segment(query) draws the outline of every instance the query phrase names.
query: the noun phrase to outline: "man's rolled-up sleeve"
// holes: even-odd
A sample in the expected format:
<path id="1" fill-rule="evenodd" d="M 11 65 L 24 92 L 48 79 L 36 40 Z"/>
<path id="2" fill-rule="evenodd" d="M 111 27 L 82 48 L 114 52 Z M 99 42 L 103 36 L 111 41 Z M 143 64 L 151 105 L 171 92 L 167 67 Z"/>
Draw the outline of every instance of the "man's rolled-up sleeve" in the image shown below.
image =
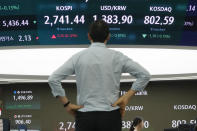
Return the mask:
<path id="1" fill-rule="evenodd" d="M 71 58 L 67 61 L 60 67 L 49 76 L 48 81 L 50 87 L 52 91 L 52 93 L 54 97 L 61 96 L 66 96 L 65 90 L 62 87 L 61 82 L 64 78 L 65 80 L 67 76 L 75 74 L 74 73 L 74 69 L 75 71 L 72 58 Z"/>
<path id="2" fill-rule="evenodd" d="M 124 55 L 122 55 L 123 64 L 122 73 L 129 73 L 136 78 L 136 80 L 132 85 L 131 89 L 136 91 L 140 91 L 144 90 L 144 89 L 147 85 L 151 77 L 150 73 L 144 68 L 139 64 L 136 62 L 135 62 L 131 59 Z"/>

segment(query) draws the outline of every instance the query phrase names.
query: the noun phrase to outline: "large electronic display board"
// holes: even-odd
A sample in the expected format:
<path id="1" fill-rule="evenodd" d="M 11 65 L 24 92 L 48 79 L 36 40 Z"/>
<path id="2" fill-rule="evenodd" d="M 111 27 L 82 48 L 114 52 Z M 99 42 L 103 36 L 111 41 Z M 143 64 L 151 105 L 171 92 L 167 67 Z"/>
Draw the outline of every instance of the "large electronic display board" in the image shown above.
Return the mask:
<path id="1" fill-rule="evenodd" d="M 96 20 L 102 19 L 108 23 L 110 27 L 111 37 L 109 44 L 128 45 L 176 45 L 193 46 L 197 45 L 197 1 L 195 0 L 117 0 L 45 0 L 0 0 L 0 46 L 12 46 L 35 45 L 78 45 L 89 44 L 87 36 L 89 24 Z"/>
<path id="2" fill-rule="evenodd" d="M 187 123 L 192 124 L 196 123 L 197 113 L 197 108 L 196 110 L 197 102 L 197 86 L 196 88 L 197 81 L 173 81 L 171 82 L 168 81 L 164 82 L 151 82 L 146 89 L 142 92 L 138 92 L 132 99 L 126 107 L 126 114 L 122 122 L 122 131 L 129 131 L 133 117 L 140 116 L 144 118 L 144 131 L 162 131 L 166 128 L 176 128 L 180 124 L 185 124 Z M 4 102 L 1 111 L 1 117 L 6 118 L 11 120 L 11 131 L 17 130 L 18 126 L 22 124 L 26 125 L 29 131 L 73 131 L 75 126 L 75 121 L 73 117 L 67 113 L 65 109 L 59 101 L 52 96 L 51 91 L 47 83 L 26 83 L 22 84 L 18 84 L 0 85 L 0 101 Z M 72 103 L 76 102 L 76 84 L 68 84 L 64 83 L 63 86 L 65 89 L 68 97 Z M 122 83 L 120 87 L 120 95 L 124 95 L 131 85 L 130 83 Z"/>

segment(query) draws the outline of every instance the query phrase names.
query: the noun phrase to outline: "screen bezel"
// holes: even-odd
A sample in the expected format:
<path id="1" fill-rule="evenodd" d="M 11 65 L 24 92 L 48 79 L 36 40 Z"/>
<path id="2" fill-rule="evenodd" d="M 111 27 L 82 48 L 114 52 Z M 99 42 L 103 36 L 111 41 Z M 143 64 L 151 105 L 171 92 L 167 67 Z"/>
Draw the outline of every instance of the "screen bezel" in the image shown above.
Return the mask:
<path id="1" fill-rule="evenodd" d="M 192 50 L 197 50 L 197 46 L 186 46 L 170 45 L 128 45 L 114 44 L 116 45 L 111 44 L 107 44 L 107 47 L 110 48 L 145 48 L 150 49 L 148 48 L 153 49 L 175 49 Z M 76 44 L 72 45 L 27 45 L 23 46 L 25 45 L 19 46 L 0 46 L 0 50 L 19 49 L 39 49 L 56 48 L 87 48 L 92 44 L 76 45 L 78 44 L 74 45 Z"/>

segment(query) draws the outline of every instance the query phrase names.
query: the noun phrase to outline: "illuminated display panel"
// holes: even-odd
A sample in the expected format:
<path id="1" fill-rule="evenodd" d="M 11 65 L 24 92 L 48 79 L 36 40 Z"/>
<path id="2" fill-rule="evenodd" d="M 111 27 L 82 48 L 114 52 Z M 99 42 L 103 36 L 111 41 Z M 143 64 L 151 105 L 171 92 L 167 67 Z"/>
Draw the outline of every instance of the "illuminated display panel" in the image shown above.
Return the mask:
<path id="1" fill-rule="evenodd" d="M 95 20 L 102 19 L 108 23 L 110 27 L 111 37 L 109 44 L 130 45 L 189 45 L 193 46 L 197 45 L 197 13 L 196 8 L 197 4 L 197 0 L 174 0 L 173 2 L 169 0 L 96 0 L 92 1 L 88 0 L 48 0 L 47 2 L 44 0 L 19 0 L 21 1 L 15 0 L 10 1 L 4 0 L 0 0 L 0 46 L 10 46 L 33 45 L 78 45 L 89 44 L 87 37 L 88 25 Z"/>
<path id="2" fill-rule="evenodd" d="M 137 93 L 135 97 L 133 97 L 126 108 L 126 114 L 122 122 L 122 127 L 123 131 L 128 131 L 129 127 L 130 129 L 132 119 L 136 116 L 142 116 L 145 120 L 144 127 L 145 125 L 144 131 L 163 131 L 164 128 L 176 128 L 179 124 L 183 124 L 188 123 L 192 124 L 196 123 L 197 111 L 196 106 L 197 94 L 196 96 L 197 89 L 196 87 L 197 81 L 165 81 L 161 82 L 151 82 L 147 88 L 142 92 Z M 28 128 L 28 130 L 35 131 L 67 131 L 72 130 L 75 126 L 74 118 L 68 114 L 59 101 L 52 96 L 51 91 L 47 83 L 26 83 L 22 84 L 18 84 L 0 85 L 0 100 L 3 101 L 2 115 L 1 117 L 11 119 L 11 131 L 15 131 L 20 124 L 25 124 Z M 68 84 L 64 83 L 63 86 L 66 91 L 68 97 L 74 104 L 76 100 L 76 84 Z M 127 83 L 122 83 L 120 95 L 123 95 L 130 88 L 131 84 Z"/>

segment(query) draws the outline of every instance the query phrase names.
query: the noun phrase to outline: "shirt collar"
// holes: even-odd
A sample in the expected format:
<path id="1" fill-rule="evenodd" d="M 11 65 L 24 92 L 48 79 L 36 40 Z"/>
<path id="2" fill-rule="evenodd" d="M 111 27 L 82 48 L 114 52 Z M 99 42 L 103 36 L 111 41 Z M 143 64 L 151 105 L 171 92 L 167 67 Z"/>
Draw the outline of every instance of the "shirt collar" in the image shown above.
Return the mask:
<path id="1" fill-rule="evenodd" d="M 92 43 L 91 43 L 90 47 L 105 47 L 107 46 L 103 43 L 99 42 L 94 42 Z"/>

